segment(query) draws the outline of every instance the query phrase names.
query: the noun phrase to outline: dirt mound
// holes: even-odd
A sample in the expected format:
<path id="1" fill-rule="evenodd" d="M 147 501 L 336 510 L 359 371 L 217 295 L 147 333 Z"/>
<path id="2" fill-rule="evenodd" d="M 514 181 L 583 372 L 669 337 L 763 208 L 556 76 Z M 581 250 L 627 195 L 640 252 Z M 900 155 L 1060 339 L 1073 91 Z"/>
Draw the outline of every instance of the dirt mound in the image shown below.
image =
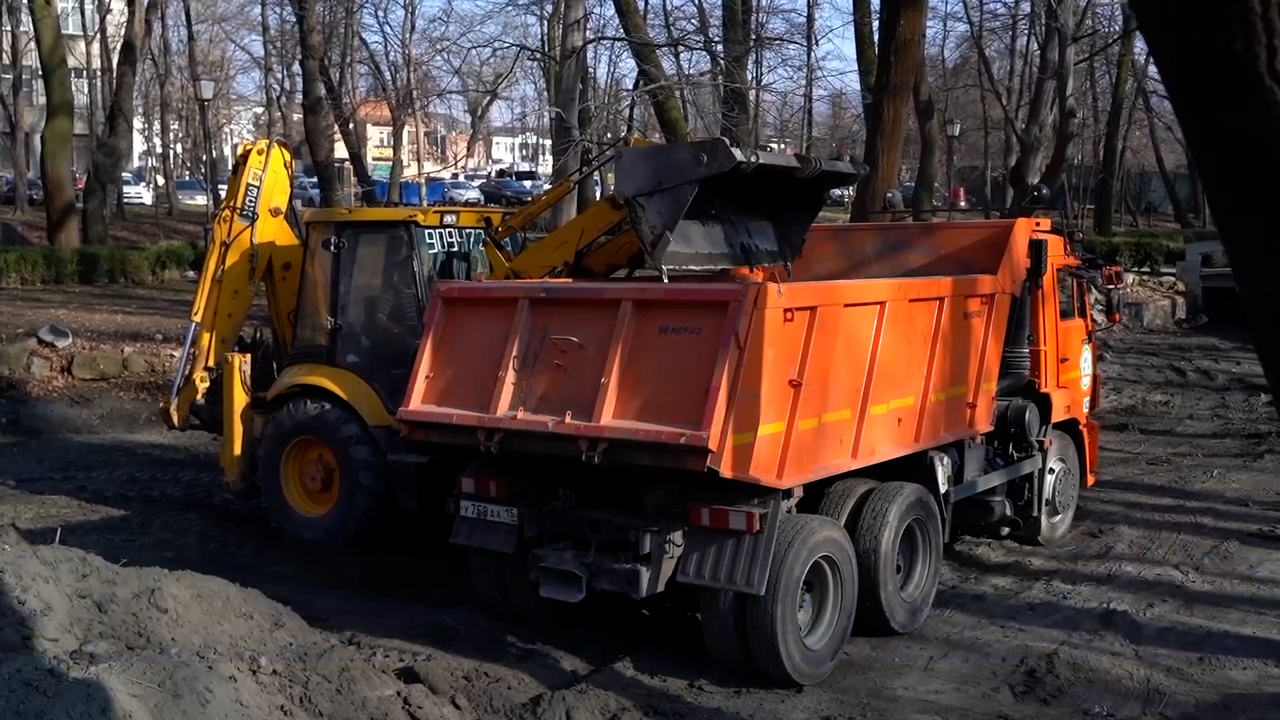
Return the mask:
<path id="1" fill-rule="evenodd" d="M 299 717 L 458 720 L 477 717 L 464 696 L 452 690 L 449 670 L 432 671 L 428 661 L 418 661 L 416 672 L 404 672 L 403 658 L 349 644 L 313 629 L 291 611 L 259 593 L 216 578 L 185 572 L 119 567 L 93 555 L 65 546 L 31 546 L 13 528 L 2 528 L 0 540 L 0 707 L 8 709 L 5 718 L 123 718 L 143 720 L 186 717 L 231 718 Z"/>

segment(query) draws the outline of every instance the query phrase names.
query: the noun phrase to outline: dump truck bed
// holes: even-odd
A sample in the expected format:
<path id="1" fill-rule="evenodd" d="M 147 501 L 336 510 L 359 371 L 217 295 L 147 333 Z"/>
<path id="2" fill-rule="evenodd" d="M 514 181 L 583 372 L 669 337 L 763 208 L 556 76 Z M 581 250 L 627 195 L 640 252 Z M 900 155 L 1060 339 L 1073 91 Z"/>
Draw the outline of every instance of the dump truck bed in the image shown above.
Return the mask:
<path id="1" fill-rule="evenodd" d="M 671 282 L 584 280 L 437 283 L 428 308 L 423 343 L 398 421 L 403 433 L 422 439 L 492 445 L 503 450 L 566 453 L 625 462 L 711 470 L 725 477 L 783 489 L 990 430 L 1001 354 L 1014 289 L 1021 286 L 1033 220 L 953 223 L 947 226 L 892 224 L 814 226 L 788 283 L 673 278 Z"/>

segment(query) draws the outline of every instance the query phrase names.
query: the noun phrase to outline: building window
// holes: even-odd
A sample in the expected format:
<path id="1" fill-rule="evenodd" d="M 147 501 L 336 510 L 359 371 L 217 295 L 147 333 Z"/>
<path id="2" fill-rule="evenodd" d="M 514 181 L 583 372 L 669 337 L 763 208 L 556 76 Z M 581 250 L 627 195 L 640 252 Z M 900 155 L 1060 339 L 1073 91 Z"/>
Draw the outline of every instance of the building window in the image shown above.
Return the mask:
<path id="1" fill-rule="evenodd" d="M 388 129 L 380 129 L 375 132 L 375 145 L 381 147 L 391 147 L 393 144 L 392 132 Z"/>
<path id="2" fill-rule="evenodd" d="M 90 83 L 87 71 L 81 68 L 71 68 L 74 102 L 76 109 L 88 112 L 90 93 Z"/>
<path id="3" fill-rule="evenodd" d="M 89 4 L 92 0 L 71 0 L 59 9 L 61 30 L 65 33 L 75 35 L 93 34 L 97 28 L 97 16 L 96 7 Z"/>

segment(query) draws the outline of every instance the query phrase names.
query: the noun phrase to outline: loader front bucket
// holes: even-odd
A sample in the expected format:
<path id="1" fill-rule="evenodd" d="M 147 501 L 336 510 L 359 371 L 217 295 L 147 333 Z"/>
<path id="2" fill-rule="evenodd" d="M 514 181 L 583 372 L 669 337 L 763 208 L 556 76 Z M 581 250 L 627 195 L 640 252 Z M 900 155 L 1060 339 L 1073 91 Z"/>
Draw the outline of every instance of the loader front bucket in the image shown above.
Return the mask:
<path id="1" fill-rule="evenodd" d="M 801 155 L 750 151 L 732 147 L 725 138 L 680 143 L 635 146 L 622 149 L 615 162 L 615 196 L 628 207 L 631 224 L 653 264 L 672 270 L 710 270 L 733 267 L 761 266 L 789 262 L 800 253 L 808 228 L 818 216 L 831 189 L 854 184 L 867 172 L 865 166 Z"/>

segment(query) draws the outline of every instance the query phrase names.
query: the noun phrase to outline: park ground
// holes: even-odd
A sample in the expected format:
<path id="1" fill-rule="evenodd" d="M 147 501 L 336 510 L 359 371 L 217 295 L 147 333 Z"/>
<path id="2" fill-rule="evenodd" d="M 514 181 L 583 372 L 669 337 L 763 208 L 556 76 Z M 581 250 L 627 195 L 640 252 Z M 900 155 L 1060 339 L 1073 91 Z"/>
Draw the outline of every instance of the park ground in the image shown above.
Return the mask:
<path id="1" fill-rule="evenodd" d="M 1033 550 L 1006 542 L 965 540 L 949 551 L 934 611 L 924 629 L 909 637 L 853 637 L 835 674 L 820 686 L 789 692 L 754 685 L 715 667 L 703 648 L 696 620 L 678 609 L 605 601 L 587 607 L 572 628 L 538 632 L 491 620 L 474 609 L 458 557 L 439 542 L 438 529 L 407 521 L 392 544 L 331 555 L 300 547 L 271 527 L 258 505 L 221 495 L 213 437 L 164 431 L 156 411 L 170 378 L 162 368 L 102 382 L 0 378 L 0 716 L 6 718 L 318 718 L 603 720 L 607 718 L 814 719 L 825 718 L 1272 718 L 1280 704 L 1280 430 L 1256 358 L 1239 336 L 1204 326 L 1161 332 L 1112 329 L 1101 332 L 1102 426 L 1100 483 L 1085 493 L 1074 533 L 1063 547 Z M 0 346 L 53 321 L 76 335 L 72 348 L 177 350 L 193 285 L 181 282 L 147 287 L 120 285 L 0 289 Z"/>

